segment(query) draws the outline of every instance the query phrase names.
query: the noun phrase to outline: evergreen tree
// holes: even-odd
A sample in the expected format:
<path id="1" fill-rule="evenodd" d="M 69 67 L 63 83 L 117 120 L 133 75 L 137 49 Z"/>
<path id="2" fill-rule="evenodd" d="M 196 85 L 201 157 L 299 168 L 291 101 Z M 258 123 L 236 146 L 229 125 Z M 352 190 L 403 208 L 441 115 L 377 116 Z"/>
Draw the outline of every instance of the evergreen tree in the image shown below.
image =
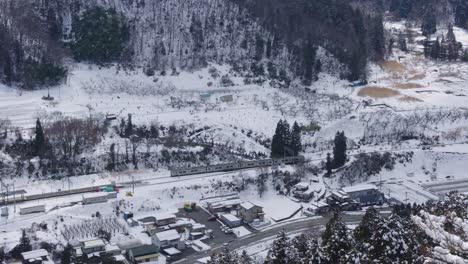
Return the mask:
<path id="1" fill-rule="evenodd" d="M 412 9 L 412 5 L 413 1 L 411 0 L 401 0 L 399 8 L 399 14 L 401 18 L 407 18 L 409 15 Z"/>
<path id="2" fill-rule="evenodd" d="M 344 131 L 340 132 L 337 132 L 334 141 L 334 146 L 333 150 L 334 160 L 333 158 L 335 168 L 338 168 L 342 166 L 346 163 L 347 159 L 347 153 L 346 155 L 347 149 L 347 139 L 345 135 Z"/>
<path id="3" fill-rule="evenodd" d="M 326 260 L 326 263 L 345 263 L 347 253 L 352 249 L 352 241 L 349 233 L 347 229 L 345 224 L 341 218 L 338 212 L 335 212 L 333 216 L 327 224 L 324 232 L 322 235 L 322 246 Z"/>
<path id="4" fill-rule="evenodd" d="M 398 47 L 401 51 L 406 52 L 408 52 L 407 43 L 406 39 L 401 32 L 400 32 L 398 36 Z"/>
<path id="5" fill-rule="evenodd" d="M 5 83 L 8 85 L 10 85 L 13 80 L 13 65 L 12 60 L 9 54 L 6 54 L 5 57 L 5 64 L 3 69 L 5 78 Z"/>
<path id="6" fill-rule="evenodd" d="M 439 58 L 440 48 L 440 43 L 439 38 L 437 38 L 432 45 L 431 52 L 431 56 L 429 56 L 433 59 L 437 60 Z"/>
<path id="7" fill-rule="evenodd" d="M 296 156 L 302 151 L 301 133 L 301 129 L 299 126 L 297 122 L 294 122 L 292 129 L 291 136 L 291 143 L 290 143 L 292 151 L 294 152 L 293 155 Z"/>
<path id="8" fill-rule="evenodd" d="M 254 263 L 253 259 L 249 256 L 245 250 L 241 252 L 243 253 L 239 256 L 238 264 L 254 264 Z"/>
<path id="9" fill-rule="evenodd" d="M 20 239 L 19 244 L 13 249 L 11 253 L 14 258 L 19 259 L 21 258 L 21 253 L 27 252 L 32 250 L 31 241 L 30 243 L 30 238 L 26 235 L 26 231 L 23 229 L 22 231 L 22 235 Z"/>
<path id="10" fill-rule="evenodd" d="M 239 262 L 239 257 L 236 253 L 235 251 L 231 251 L 228 247 L 223 247 L 222 251 L 218 254 L 216 254 L 212 255 L 210 261 L 209 259 L 208 264 L 238 264 Z"/>
<path id="11" fill-rule="evenodd" d="M 269 251 L 266 259 L 264 264 L 297 264 L 301 263 L 299 258 L 297 249 L 292 246 L 291 242 L 284 231 L 281 231 L 276 237 Z"/>
<path id="12" fill-rule="evenodd" d="M 378 263 L 405 263 L 405 260 L 412 260 L 407 258 L 406 254 L 408 254 L 408 246 L 404 240 L 402 236 L 402 232 L 406 232 L 406 230 L 393 229 L 390 224 L 385 221 L 379 221 L 370 239 L 369 256 L 371 259 L 380 261 Z"/>
<path id="13" fill-rule="evenodd" d="M 132 121 L 132 115 L 130 114 L 128 114 L 128 118 L 125 129 L 125 136 L 128 137 L 129 137 L 134 134 L 134 127 Z"/>
<path id="14" fill-rule="evenodd" d="M 333 164 L 332 159 L 330 153 L 327 153 L 326 164 L 326 166 L 327 176 L 331 176 L 333 167 Z"/>
<path id="15" fill-rule="evenodd" d="M 464 49 L 463 53 L 462 58 L 461 58 L 463 62 L 468 62 L 468 49 Z"/>
<path id="16" fill-rule="evenodd" d="M 317 264 L 322 264 L 326 263 L 325 260 L 324 254 L 321 247 L 319 242 L 314 239 L 308 242 L 308 250 L 306 253 L 306 257 L 304 263 Z"/>
<path id="17" fill-rule="evenodd" d="M 385 54 L 385 42 L 384 31 L 383 20 L 382 16 L 378 16 L 378 17 L 374 19 L 373 24 L 374 27 L 371 36 L 371 42 L 374 53 L 374 59 L 378 60 L 383 59 L 383 58 Z"/>
<path id="18" fill-rule="evenodd" d="M 378 212 L 373 208 L 369 208 L 366 212 L 361 222 L 358 227 L 354 230 L 354 237 L 357 243 L 369 243 L 373 234 L 377 228 L 378 224 L 383 221 L 383 220 Z"/>
<path id="19" fill-rule="evenodd" d="M 46 143 L 44 134 L 43 129 L 41 123 L 39 119 L 37 119 L 36 122 L 35 134 L 35 138 L 33 142 L 34 148 L 34 155 L 37 156 L 42 157 L 44 153 L 45 145 Z"/>
<path id="20" fill-rule="evenodd" d="M 437 32 L 437 22 L 436 17 L 433 11 L 431 11 L 433 10 L 429 11 L 424 15 L 423 20 L 421 27 L 421 28 L 423 35 L 427 37 Z"/>
<path id="21" fill-rule="evenodd" d="M 447 43 L 444 37 L 442 37 L 442 39 L 440 43 L 439 50 L 438 59 L 443 61 L 447 59 L 448 57 L 448 51 L 447 47 L 448 47 Z"/>
<path id="22" fill-rule="evenodd" d="M 291 150 L 290 144 L 291 140 L 291 135 L 289 123 L 285 120 L 280 120 L 277 125 L 274 136 L 273 137 L 271 145 L 271 156 L 275 158 L 277 158 L 282 157 L 288 155 L 292 155 L 295 153 L 291 153 L 292 148 Z"/>
<path id="23" fill-rule="evenodd" d="M 448 29 L 446 37 L 446 41 L 449 43 L 455 43 L 457 42 L 456 37 L 453 30 L 453 25 L 450 23 L 449 22 Z"/>
<path id="24" fill-rule="evenodd" d="M 73 247 L 69 244 L 67 244 L 67 245 L 62 253 L 61 260 L 61 264 L 71 264 L 72 259 L 72 255 Z"/>

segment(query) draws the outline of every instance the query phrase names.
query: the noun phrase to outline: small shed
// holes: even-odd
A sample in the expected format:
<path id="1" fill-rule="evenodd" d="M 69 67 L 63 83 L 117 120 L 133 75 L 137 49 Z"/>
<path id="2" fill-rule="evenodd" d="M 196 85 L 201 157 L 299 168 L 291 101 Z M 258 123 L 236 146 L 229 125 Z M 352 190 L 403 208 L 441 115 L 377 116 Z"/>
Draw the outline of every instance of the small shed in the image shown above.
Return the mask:
<path id="1" fill-rule="evenodd" d="M 233 95 L 223 95 L 225 96 L 221 96 L 220 99 L 221 102 L 232 102 L 233 100 Z"/>
<path id="2" fill-rule="evenodd" d="M 227 225 L 227 226 L 231 228 L 240 226 L 241 224 L 241 219 L 231 214 L 222 214 L 220 217 L 221 221 Z"/>
<path id="3" fill-rule="evenodd" d="M 169 261 L 173 261 L 177 259 L 181 256 L 182 252 L 177 249 L 173 247 L 168 248 L 164 249 L 163 248 L 162 252 L 165 256 L 166 255 Z"/>

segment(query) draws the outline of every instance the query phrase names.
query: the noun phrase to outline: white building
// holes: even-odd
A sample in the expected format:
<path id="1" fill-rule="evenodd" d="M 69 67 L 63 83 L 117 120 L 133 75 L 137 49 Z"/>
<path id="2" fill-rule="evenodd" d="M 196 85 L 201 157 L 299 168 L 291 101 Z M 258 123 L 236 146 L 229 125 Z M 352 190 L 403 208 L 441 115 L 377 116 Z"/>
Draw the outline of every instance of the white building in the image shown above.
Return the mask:
<path id="1" fill-rule="evenodd" d="M 159 248 L 163 247 L 170 246 L 174 247 L 178 249 L 183 249 L 185 248 L 185 244 L 182 240 L 181 242 L 181 237 L 177 231 L 175 230 L 167 230 L 167 231 L 156 233 L 152 236 L 152 243 L 158 247 Z"/>
<path id="2" fill-rule="evenodd" d="M 82 195 L 82 203 L 85 204 L 90 204 L 107 202 L 108 198 L 108 193 L 106 192 L 99 192 L 95 193 L 87 194 Z"/>
<path id="3" fill-rule="evenodd" d="M 49 259 L 49 254 L 46 250 L 42 249 L 38 249 L 40 250 L 37 250 L 21 253 L 23 259 L 23 263 L 46 264 L 53 264 L 54 262 Z"/>

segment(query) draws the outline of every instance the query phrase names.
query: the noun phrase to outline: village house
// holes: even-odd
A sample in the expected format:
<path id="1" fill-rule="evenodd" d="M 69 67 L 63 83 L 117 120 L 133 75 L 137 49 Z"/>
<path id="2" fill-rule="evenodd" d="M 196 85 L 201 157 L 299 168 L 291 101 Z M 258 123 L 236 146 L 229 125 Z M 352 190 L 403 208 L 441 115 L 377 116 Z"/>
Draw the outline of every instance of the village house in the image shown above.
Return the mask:
<path id="1" fill-rule="evenodd" d="M 155 246 L 159 248 L 166 247 L 174 247 L 180 250 L 185 248 L 185 244 L 182 240 L 181 242 L 181 237 L 179 233 L 175 230 L 168 230 L 166 231 L 157 233 L 152 236 L 152 242 Z"/>
<path id="2" fill-rule="evenodd" d="M 240 208 L 238 212 L 238 217 L 243 221 L 247 223 L 252 223 L 255 219 L 259 219 L 261 221 L 265 220 L 264 219 L 264 215 L 263 208 L 250 202 L 245 202 L 241 204 L 240 203 Z"/>
<path id="3" fill-rule="evenodd" d="M 343 192 L 347 194 L 355 201 L 362 206 L 381 204 L 384 202 L 384 195 L 379 191 L 378 187 L 372 184 L 363 184 L 361 185 L 351 186 L 342 188 Z"/>

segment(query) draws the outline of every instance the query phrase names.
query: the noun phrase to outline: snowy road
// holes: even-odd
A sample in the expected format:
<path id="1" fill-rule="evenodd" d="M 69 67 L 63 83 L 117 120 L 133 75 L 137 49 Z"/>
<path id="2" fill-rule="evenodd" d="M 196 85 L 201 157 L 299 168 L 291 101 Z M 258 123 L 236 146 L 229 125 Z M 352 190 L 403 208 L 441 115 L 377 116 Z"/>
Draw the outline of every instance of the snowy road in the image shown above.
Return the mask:
<path id="1" fill-rule="evenodd" d="M 244 248 L 260 242 L 264 240 L 273 239 L 282 230 L 289 234 L 298 232 L 313 231 L 318 231 L 326 225 L 330 218 L 330 216 L 324 216 L 326 217 L 314 218 L 307 218 L 285 224 L 279 224 L 264 231 L 234 240 L 229 243 L 228 248 L 232 250 L 240 250 Z M 223 245 L 219 245 L 210 250 L 202 253 L 198 253 L 193 256 L 193 258 L 187 259 L 182 259 L 173 263 L 184 264 L 193 264 L 195 259 L 205 258 L 221 251 Z M 348 214 L 344 213 L 342 217 L 346 224 L 350 225 L 359 224 L 364 214 Z M 384 210 L 381 214 L 386 214 Z M 316 232 L 318 236 L 320 232 Z"/>

